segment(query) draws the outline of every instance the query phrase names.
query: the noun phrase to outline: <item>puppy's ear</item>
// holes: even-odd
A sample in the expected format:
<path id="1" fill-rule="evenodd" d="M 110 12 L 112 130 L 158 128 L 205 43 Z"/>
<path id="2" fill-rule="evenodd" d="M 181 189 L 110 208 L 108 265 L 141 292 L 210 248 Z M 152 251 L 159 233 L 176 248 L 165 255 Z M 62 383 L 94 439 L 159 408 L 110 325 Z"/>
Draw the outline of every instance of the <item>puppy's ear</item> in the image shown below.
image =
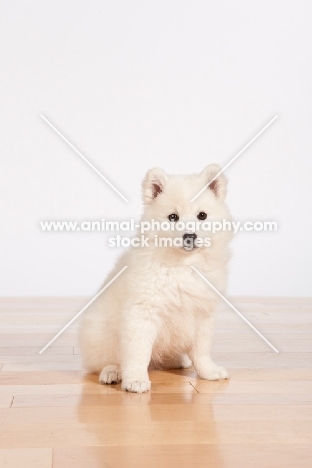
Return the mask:
<path id="1" fill-rule="evenodd" d="M 153 168 L 148 171 L 144 180 L 142 184 L 142 191 L 143 203 L 149 204 L 158 196 L 163 192 L 167 180 L 167 176 L 164 171 L 160 168 Z"/>
<path id="2" fill-rule="evenodd" d="M 209 183 L 207 190 L 211 190 L 220 201 L 224 201 L 226 196 L 227 188 L 227 179 L 222 172 L 215 180 L 214 177 L 220 172 L 221 168 L 216 164 L 210 164 L 202 171 L 201 176 L 203 177 L 205 185 Z"/>

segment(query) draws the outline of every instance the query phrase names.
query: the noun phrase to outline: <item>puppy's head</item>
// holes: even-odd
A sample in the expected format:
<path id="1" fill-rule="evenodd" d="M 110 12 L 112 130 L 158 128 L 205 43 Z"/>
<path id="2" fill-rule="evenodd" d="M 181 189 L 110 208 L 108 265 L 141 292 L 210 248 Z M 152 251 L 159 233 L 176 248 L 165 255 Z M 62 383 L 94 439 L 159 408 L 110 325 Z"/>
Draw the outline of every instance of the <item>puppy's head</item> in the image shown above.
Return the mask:
<path id="1" fill-rule="evenodd" d="M 210 164 L 200 174 L 186 175 L 169 175 L 159 168 L 154 168 L 148 171 L 142 185 L 143 199 L 145 207 L 142 221 L 149 221 L 151 225 L 153 220 L 157 223 L 157 229 L 153 229 L 146 234 L 149 238 L 154 240 L 155 245 L 181 253 L 181 255 L 198 253 L 207 249 L 218 248 L 230 239 L 230 233 L 222 230 L 214 233 L 209 231 L 209 222 L 226 220 L 230 219 L 229 211 L 225 203 L 227 180 L 223 173 L 218 175 L 220 168 L 217 164 Z M 190 201 L 206 186 L 205 190 L 193 201 Z"/>

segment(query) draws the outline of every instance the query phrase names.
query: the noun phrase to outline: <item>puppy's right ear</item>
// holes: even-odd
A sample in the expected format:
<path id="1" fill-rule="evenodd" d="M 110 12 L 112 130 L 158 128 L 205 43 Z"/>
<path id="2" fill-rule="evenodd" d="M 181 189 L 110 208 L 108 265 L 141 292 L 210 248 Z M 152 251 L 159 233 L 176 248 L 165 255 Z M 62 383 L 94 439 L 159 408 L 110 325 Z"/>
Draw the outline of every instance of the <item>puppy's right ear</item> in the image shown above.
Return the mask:
<path id="1" fill-rule="evenodd" d="M 148 171 L 144 180 L 142 184 L 142 195 L 144 204 L 150 204 L 158 196 L 163 192 L 167 180 L 167 176 L 165 172 L 160 168 L 153 168 Z"/>

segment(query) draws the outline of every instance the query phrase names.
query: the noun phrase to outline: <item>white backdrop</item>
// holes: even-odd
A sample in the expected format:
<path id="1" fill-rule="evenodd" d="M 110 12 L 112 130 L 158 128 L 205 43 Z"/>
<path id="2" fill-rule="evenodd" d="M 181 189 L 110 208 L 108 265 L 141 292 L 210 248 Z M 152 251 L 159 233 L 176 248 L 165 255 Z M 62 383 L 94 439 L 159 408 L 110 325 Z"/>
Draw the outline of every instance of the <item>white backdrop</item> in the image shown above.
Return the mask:
<path id="1" fill-rule="evenodd" d="M 240 233 L 233 243 L 229 294 L 309 296 L 312 271 L 311 226 L 311 142 L 312 138 L 311 85 L 311 39 L 312 4 L 307 0 L 267 0 L 260 2 L 234 1 L 125 1 L 78 0 L 30 1 L 1 1 L 1 39 L 2 43 L 0 171 L 1 229 L 1 295 L 93 295 L 114 261 L 117 251 L 108 248 L 105 236 L 95 233 L 42 233 L 38 221 L 52 219 L 112 219 L 139 215 L 141 210 L 140 184 L 147 168 L 161 166 L 170 173 L 188 173 L 200 171 L 207 163 L 216 162 L 223 166 L 277 113 L 280 118 L 225 172 L 230 179 L 228 202 L 235 219 L 267 219 L 279 221 L 278 233 Z M 39 118 L 41 112 L 49 119 L 132 201 L 127 205 Z"/>

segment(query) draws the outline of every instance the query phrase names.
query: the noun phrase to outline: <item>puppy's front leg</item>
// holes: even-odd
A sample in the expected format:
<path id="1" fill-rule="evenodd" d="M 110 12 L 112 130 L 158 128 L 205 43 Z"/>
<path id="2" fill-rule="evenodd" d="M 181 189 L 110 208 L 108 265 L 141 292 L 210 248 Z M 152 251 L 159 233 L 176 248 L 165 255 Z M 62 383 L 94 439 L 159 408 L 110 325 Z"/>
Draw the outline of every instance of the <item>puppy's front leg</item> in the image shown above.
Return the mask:
<path id="1" fill-rule="evenodd" d="M 149 317 L 151 312 L 138 308 L 133 308 L 129 310 L 121 332 L 121 360 L 122 388 L 128 391 L 138 393 L 142 393 L 150 390 L 151 384 L 148 375 L 148 368 L 151 358 L 153 345 L 156 337 L 156 325 Z"/>
<path id="2" fill-rule="evenodd" d="M 199 377 L 208 380 L 213 380 L 228 379 L 228 374 L 226 369 L 215 364 L 210 355 L 211 351 L 214 326 L 214 319 L 213 314 L 204 318 L 198 319 L 198 326 L 197 326 L 195 343 L 191 352 L 192 361 Z"/>

